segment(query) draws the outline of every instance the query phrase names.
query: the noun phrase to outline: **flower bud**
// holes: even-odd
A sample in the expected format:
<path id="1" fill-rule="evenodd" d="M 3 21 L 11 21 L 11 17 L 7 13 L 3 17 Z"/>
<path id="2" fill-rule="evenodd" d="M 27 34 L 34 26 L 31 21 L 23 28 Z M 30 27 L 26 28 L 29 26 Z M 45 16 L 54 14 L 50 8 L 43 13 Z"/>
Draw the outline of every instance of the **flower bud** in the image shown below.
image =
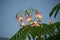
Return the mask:
<path id="1" fill-rule="evenodd" d="M 24 26 L 25 25 L 24 22 L 21 22 L 20 26 Z"/>
<path id="2" fill-rule="evenodd" d="M 22 21 L 23 20 L 22 16 L 18 16 L 17 19 L 17 21 Z"/>
<path id="3" fill-rule="evenodd" d="M 34 20 L 33 26 L 39 27 L 40 25 L 35 21 Z"/>
<path id="4" fill-rule="evenodd" d="M 31 21 L 32 16 L 31 18 L 31 16 L 27 16 L 26 19 L 27 22 Z"/>
<path id="5" fill-rule="evenodd" d="M 36 12 L 35 15 L 37 18 L 42 18 L 42 14 L 38 12 Z"/>
<path id="6" fill-rule="evenodd" d="M 48 20 L 48 23 L 51 24 L 53 23 L 52 20 Z"/>

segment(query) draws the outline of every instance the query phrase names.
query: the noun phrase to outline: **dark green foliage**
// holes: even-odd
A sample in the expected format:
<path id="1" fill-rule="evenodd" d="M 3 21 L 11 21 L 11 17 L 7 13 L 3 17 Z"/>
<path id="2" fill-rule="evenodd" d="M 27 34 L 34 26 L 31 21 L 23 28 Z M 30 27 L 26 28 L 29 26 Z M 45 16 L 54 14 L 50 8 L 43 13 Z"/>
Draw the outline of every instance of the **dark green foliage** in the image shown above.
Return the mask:
<path id="1" fill-rule="evenodd" d="M 35 40 L 36 37 L 37 35 L 38 37 L 36 40 L 37 40 L 37 39 L 40 40 L 41 35 L 47 36 L 45 35 L 48 34 L 53 34 L 55 30 L 55 29 L 60 27 L 60 22 L 55 22 L 57 23 L 49 24 L 43 24 L 45 23 L 41 24 L 40 23 L 40 27 L 30 26 L 29 25 L 25 26 L 24 27 L 19 29 L 19 30 L 16 34 L 12 36 L 10 40 L 25 40 L 27 35 L 28 37 L 28 39 L 31 40 L 31 37 L 32 37 L 33 40 Z M 30 36 L 30 35 L 31 35 L 31 36 Z"/>
<path id="2" fill-rule="evenodd" d="M 57 34 L 52 37 L 50 37 L 46 40 L 60 40 L 60 34 Z"/>
<path id="3" fill-rule="evenodd" d="M 57 15 L 60 8 L 60 3 L 56 5 L 51 11 L 49 15 L 50 17 L 55 13 L 54 17 L 55 19 Z"/>

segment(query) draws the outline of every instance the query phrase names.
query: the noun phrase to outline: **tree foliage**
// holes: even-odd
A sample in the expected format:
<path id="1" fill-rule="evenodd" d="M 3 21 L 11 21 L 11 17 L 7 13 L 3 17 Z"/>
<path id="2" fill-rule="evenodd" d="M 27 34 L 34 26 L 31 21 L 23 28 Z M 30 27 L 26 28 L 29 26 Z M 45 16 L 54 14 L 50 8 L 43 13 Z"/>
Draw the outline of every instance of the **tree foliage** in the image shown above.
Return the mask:
<path id="1" fill-rule="evenodd" d="M 53 34 L 54 37 L 55 29 L 58 28 L 56 29 L 60 28 L 60 22 L 55 22 L 57 23 L 49 24 L 43 24 L 45 23 L 41 24 L 40 23 L 40 27 L 38 27 L 27 25 L 22 28 L 20 28 L 18 32 L 15 34 L 13 35 L 15 36 L 11 36 L 13 37 L 9 40 L 25 40 L 28 35 L 28 39 L 31 40 L 31 37 L 32 37 L 33 40 L 35 40 L 35 39 L 37 35 L 38 39 L 39 40 L 41 39 L 41 35 L 47 36 L 45 35 L 48 34 L 51 36 L 52 36 Z M 59 31 L 60 33 L 60 30 Z M 51 35 L 51 34 L 52 34 L 52 35 Z M 31 35 L 31 36 L 30 36 L 30 35 Z"/>
<path id="2" fill-rule="evenodd" d="M 46 24 L 46 23 L 39 24 L 39 27 L 33 26 L 30 23 L 29 25 L 25 25 L 24 24 L 22 25 L 23 27 L 18 30 L 18 32 L 14 34 L 14 35 L 10 38 L 10 40 L 26 40 L 26 36 L 28 38 L 28 40 L 32 40 L 33 39 L 33 40 L 42 40 L 43 39 L 43 40 L 45 39 L 45 40 L 55 40 L 55 38 L 57 37 L 57 34 L 58 36 L 60 35 L 60 22 L 55 22 L 56 23 Z M 55 13 L 54 17 L 56 18 L 57 14 L 60 8 L 60 3 L 58 4 L 52 10 L 49 15 L 51 17 Z M 25 13 L 25 14 L 23 14 L 23 15 L 30 15 L 30 13 L 34 12 L 33 12 L 38 10 L 32 9 L 33 10 L 29 9 L 29 10 L 26 10 L 23 13 Z M 19 15 L 22 15 L 22 14 L 21 14 L 22 12 L 19 11 L 18 13 L 16 14 L 16 19 Z M 48 34 L 50 36 L 48 39 L 46 35 Z M 20 20 L 22 22 L 22 17 L 20 16 L 21 19 Z M 41 17 L 41 15 L 37 17 Z M 57 29 L 57 32 L 55 31 Z M 57 11 L 55 12 L 55 11 Z M 30 18 L 30 17 L 29 17 Z M 39 18 L 38 19 L 39 19 Z M 24 26 L 23 25 L 24 25 Z M 59 35 L 58 34 L 59 34 Z M 37 38 L 36 38 L 37 37 Z M 54 39 L 53 38 L 54 38 Z M 59 40 L 59 39 L 58 40 Z"/>
<path id="3" fill-rule="evenodd" d="M 59 3 L 55 6 L 54 7 L 51 11 L 49 15 L 51 17 L 54 13 L 54 17 L 55 19 L 57 15 L 60 8 L 60 3 Z"/>

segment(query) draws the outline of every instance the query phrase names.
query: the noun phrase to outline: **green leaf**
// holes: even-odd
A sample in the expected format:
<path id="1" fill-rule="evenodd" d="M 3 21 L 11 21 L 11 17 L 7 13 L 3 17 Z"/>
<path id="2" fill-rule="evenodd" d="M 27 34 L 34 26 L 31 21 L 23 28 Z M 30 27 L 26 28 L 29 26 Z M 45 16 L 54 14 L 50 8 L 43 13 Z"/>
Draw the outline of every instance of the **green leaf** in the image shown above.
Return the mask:
<path id="1" fill-rule="evenodd" d="M 28 11 L 29 10 L 25 10 L 25 15 L 30 15 Z"/>
<path id="2" fill-rule="evenodd" d="M 59 28 L 60 27 L 60 22 L 57 22 L 49 25 L 49 24 L 44 24 L 45 23 L 39 25 L 43 25 L 39 27 L 31 26 L 28 25 L 23 27 L 23 28 L 19 29 L 19 31 L 15 35 L 13 35 L 10 40 L 25 40 L 27 35 L 29 40 L 31 40 L 31 37 L 30 36 L 31 35 L 33 40 L 35 40 L 35 37 L 38 36 L 38 40 L 39 40 L 41 35 L 44 35 L 45 36 L 47 34 L 51 35 L 51 34 L 54 35 L 55 28 Z M 29 35 L 29 34 L 31 34 Z"/>
<path id="3" fill-rule="evenodd" d="M 49 15 L 50 17 L 54 14 L 55 10 L 56 12 L 54 16 L 55 18 L 57 14 L 60 7 L 60 3 L 56 5 L 52 10 Z"/>
<path id="4" fill-rule="evenodd" d="M 36 34 L 33 30 L 33 27 L 29 28 L 31 29 L 30 32 L 29 32 L 32 37 L 33 40 L 35 40 Z"/>
<path id="5" fill-rule="evenodd" d="M 16 19 L 17 17 L 19 13 L 19 11 L 16 15 Z"/>
<path id="6" fill-rule="evenodd" d="M 55 19 L 58 13 L 59 9 L 59 7 L 55 13 L 54 17 Z"/>
<path id="7" fill-rule="evenodd" d="M 11 37 L 10 40 L 16 40 L 16 35 L 15 35 Z"/>
<path id="8" fill-rule="evenodd" d="M 57 22 L 55 23 L 54 24 L 58 30 L 60 34 L 60 22 Z"/>
<path id="9" fill-rule="evenodd" d="M 55 22 L 57 23 L 53 23 L 58 27 L 60 26 L 60 22 Z"/>
<path id="10" fill-rule="evenodd" d="M 29 34 L 27 35 L 29 40 L 31 40 L 31 38 Z"/>
<path id="11" fill-rule="evenodd" d="M 36 34 L 36 32 L 35 34 L 32 30 L 30 33 L 32 37 L 33 40 L 35 40 Z"/>

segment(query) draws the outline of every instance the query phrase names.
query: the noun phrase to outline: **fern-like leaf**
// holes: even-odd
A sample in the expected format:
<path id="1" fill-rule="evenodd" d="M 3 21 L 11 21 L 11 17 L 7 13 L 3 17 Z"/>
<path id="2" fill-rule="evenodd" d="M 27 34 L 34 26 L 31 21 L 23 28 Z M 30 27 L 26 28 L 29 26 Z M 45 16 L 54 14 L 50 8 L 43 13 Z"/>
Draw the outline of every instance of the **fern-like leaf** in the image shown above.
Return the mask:
<path id="1" fill-rule="evenodd" d="M 58 14 L 58 11 L 60 9 L 60 3 L 58 4 L 52 10 L 49 15 L 51 17 L 54 13 L 55 12 L 54 18 L 56 18 L 57 14 Z M 56 11 L 56 12 L 55 12 Z"/>

